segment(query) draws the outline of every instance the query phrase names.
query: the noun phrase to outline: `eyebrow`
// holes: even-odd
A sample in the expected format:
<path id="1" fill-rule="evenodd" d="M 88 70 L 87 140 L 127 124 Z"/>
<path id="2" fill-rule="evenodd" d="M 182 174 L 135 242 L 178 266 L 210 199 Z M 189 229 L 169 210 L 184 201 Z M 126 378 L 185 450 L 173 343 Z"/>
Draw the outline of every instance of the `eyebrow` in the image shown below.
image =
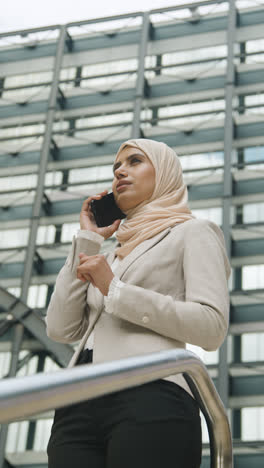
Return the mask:
<path id="1" fill-rule="evenodd" d="M 127 161 L 132 159 L 133 157 L 137 156 L 144 157 L 142 158 L 146 157 L 142 154 L 138 153 L 133 153 L 133 154 L 127 157 L 126 159 Z M 121 164 L 119 160 L 118 162 L 113 165 L 113 172 L 115 172 L 115 171 L 120 165 Z"/>

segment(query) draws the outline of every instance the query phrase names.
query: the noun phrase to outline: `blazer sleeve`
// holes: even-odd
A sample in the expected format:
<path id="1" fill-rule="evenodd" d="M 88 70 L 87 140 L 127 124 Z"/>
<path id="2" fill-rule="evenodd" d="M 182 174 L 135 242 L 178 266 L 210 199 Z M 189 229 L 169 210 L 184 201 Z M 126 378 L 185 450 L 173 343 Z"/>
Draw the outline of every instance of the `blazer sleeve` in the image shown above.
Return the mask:
<path id="1" fill-rule="evenodd" d="M 89 323 L 89 306 L 87 303 L 87 290 L 90 283 L 88 281 L 84 283 L 76 277 L 76 269 L 79 264 L 79 253 L 82 252 L 88 255 L 94 255 L 98 254 L 101 246 L 100 239 L 96 240 L 95 236 L 91 236 L 91 240 L 87 237 L 73 237 L 71 250 L 68 256 L 65 264 L 60 271 L 57 277 L 54 291 L 51 297 L 46 316 L 47 335 L 56 342 L 67 343 L 74 342 L 80 340 L 86 331 Z"/>
<path id="2" fill-rule="evenodd" d="M 209 221 L 201 220 L 192 226 L 192 230 L 186 229 L 184 240 L 183 268 L 185 287 L 185 301 L 175 299 L 171 296 L 137 286 L 125 283 L 122 288 L 118 288 L 118 292 L 113 299 L 113 315 L 120 318 L 149 329 L 164 336 L 183 342 L 199 346 L 208 351 L 216 350 L 223 342 L 228 329 L 230 300 L 227 281 L 231 271 L 225 248 L 223 232 L 216 224 Z"/>

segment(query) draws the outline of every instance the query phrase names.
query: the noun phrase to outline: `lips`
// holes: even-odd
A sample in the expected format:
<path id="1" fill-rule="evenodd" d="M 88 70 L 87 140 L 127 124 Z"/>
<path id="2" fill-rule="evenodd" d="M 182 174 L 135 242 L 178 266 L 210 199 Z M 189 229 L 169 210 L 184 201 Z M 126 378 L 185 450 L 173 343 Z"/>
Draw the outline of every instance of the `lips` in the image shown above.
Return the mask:
<path id="1" fill-rule="evenodd" d="M 125 181 L 120 181 L 117 185 L 116 187 L 117 191 L 120 187 L 124 186 L 129 185 L 132 183 Z"/>

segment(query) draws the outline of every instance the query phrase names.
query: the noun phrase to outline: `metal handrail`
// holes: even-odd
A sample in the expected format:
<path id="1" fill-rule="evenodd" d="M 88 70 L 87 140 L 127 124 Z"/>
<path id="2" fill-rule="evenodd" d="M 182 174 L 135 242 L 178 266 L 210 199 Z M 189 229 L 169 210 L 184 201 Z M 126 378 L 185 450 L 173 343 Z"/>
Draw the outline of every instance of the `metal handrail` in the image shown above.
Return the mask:
<path id="1" fill-rule="evenodd" d="M 33 414 L 49 410 L 100 396 L 146 383 L 178 373 L 182 373 L 198 403 L 207 423 L 210 442 L 211 468 L 233 468 L 232 442 L 229 424 L 225 409 L 203 362 L 193 352 L 182 349 L 173 349 L 124 359 L 105 363 L 81 365 L 70 369 L 65 369 L 49 374 L 36 374 L 31 376 L 11 378 L 0 382 L 0 423 L 5 423 L 25 419 Z"/>

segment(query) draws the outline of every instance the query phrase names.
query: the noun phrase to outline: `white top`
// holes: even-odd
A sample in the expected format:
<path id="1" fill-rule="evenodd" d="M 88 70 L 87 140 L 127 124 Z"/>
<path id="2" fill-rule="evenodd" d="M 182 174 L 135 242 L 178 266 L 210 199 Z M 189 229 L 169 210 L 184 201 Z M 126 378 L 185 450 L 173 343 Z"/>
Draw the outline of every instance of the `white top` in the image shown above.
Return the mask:
<path id="1" fill-rule="evenodd" d="M 118 300 L 119 296 L 120 288 L 124 287 L 124 282 L 120 281 L 118 277 L 115 275 L 111 282 L 109 287 L 108 296 L 104 296 L 105 312 L 109 313 L 109 314 L 113 313 L 113 305 L 115 300 Z M 103 241 L 105 240 L 103 236 L 95 232 L 86 230 L 78 230 L 77 237 L 81 237 L 89 240 L 93 240 L 100 243 L 102 245 Z M 94 332 L 92 332 L 89 337 L 84 348 L 84 349 L 88 348 L 93 350 L 94 336 Z M 113 273 L 115 272 L 118 266 L 122 261 L 116 256 L 111 266 Z"/>

